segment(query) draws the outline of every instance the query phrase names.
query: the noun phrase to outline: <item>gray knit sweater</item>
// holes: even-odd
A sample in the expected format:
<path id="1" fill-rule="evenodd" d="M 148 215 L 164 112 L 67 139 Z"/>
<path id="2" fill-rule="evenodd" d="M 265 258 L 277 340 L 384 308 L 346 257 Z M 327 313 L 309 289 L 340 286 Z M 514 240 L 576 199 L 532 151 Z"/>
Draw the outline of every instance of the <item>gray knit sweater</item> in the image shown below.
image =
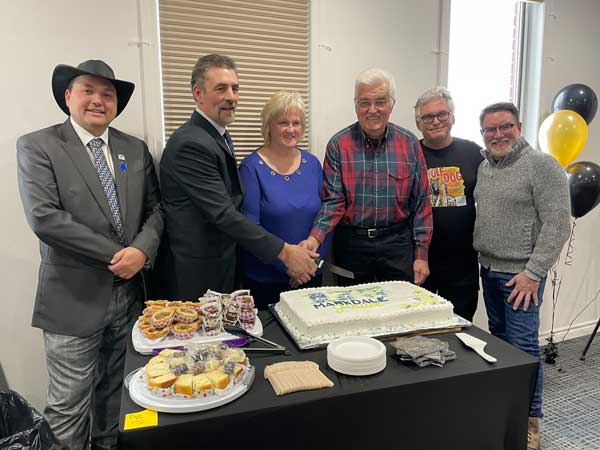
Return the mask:
<path id="1" fill-rule="evenodd" d="M 476 205 L 476 220 L 474 232 L 474 248 L 480 253 L 480 265 L 494 271 L 516 273 L 523 271 L 532 279 L 541 280 L 558 258 L 570 232 L 570 196 L 565 172 L 555 158 L 532 148 L 524 139 L 520 138 L 513 148 L 499 161 L 494 160 L 486 149 L 481 151 L 485 158 L 478 170 L 478 179 L 474 193 Z"/>

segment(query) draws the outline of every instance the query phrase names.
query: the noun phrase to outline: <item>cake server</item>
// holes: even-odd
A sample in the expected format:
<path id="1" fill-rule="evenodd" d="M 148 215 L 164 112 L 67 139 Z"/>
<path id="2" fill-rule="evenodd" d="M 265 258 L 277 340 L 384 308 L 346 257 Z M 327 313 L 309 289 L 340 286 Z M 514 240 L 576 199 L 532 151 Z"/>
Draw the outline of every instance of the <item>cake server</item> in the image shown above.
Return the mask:
<path id="1" fill-rule="evenodd" d="M 475 337 L 465 333 L 460 332 L 455 334 L 466 346 L 472 348 L 477 353 L 485 360 L 490 363 L 495 363 L 498 359 L 490 355 L 483 350 L 487 343 L 484 341 Z"/>
<path id="2" fill-rule="evenodd" d="M 354 279 L 355 277 L 354 273 L 348 270 L 335 265 L 330 263 L 323 260 L 316 260 L 318 267 L 328 271 L 346 278 Z"/>

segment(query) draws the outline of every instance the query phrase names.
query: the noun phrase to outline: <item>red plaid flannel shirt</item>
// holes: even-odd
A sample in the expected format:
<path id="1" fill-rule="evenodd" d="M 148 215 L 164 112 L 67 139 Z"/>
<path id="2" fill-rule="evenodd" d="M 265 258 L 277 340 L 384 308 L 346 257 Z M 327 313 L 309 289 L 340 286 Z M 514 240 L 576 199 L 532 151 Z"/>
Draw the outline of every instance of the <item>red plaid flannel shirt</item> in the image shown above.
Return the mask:
<path id="1" fill-rule="evenodd" d="M 415 259 L 428 261 L 428 250 L 432 234 L 432 213 L 426 164 L 418 139 L 410 132 L 392 123 L 388 123 L 384 138 L 379 142 L 371 140 L 364 134 L 358 122 L 335 134 L 328 143 L 324 164 L 323 203 L 310 235 L 323 242 L 326 235 L 332 231 L 338 223 L 362 228 L 378 228 L 391 226 L 411 217 L 414 221 L 413 232 L 415 244 Z"/>

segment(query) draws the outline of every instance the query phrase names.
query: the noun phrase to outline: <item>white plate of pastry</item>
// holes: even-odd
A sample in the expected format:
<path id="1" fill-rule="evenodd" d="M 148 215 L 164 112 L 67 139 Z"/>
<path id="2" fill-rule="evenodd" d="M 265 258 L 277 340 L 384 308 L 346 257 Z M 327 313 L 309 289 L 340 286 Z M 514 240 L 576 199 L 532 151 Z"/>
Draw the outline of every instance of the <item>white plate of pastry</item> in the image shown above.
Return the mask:
<path id="1" fill-rule="evenodd" d="M 185 413 L 202 411 L 218 407 L 233 401 L 243 395 L 253 383 L 255 370 L 249 363 L 243 351 L 234 348 L 225 350 L 226 360 L 217 361 L 211 357 L 199 362 L 191 362 L 190 355 L 182 357 L 174 350 L 165 350 L 150 360 L 148 364 L 127 376 L 125 382 L 132 400 L 137 404 L 147 409 L 169 413 Z M 184 364 L 184 370 L 178 370 Z M 172 355 L 165 354 L 173 351 Z"/>

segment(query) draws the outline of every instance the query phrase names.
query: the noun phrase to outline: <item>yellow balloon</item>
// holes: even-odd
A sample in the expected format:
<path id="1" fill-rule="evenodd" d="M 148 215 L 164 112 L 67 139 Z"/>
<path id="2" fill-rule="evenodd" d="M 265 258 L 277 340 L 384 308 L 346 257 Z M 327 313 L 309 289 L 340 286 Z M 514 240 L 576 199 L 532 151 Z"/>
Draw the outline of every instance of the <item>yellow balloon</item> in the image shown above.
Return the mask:
<path id="1" fill-rule="evenodd" d="M 544 120 L 539 129 L 538 134 L 538 139 L 540 147 L 543 151 L 552 155 L 556 158 L 563 167 L 567 166 L 576 158 L 586 145 L 588 137 L 588 126 L 584 119 L 576 112 L 569 110 L 560 110 L 551 114 Z"/>

